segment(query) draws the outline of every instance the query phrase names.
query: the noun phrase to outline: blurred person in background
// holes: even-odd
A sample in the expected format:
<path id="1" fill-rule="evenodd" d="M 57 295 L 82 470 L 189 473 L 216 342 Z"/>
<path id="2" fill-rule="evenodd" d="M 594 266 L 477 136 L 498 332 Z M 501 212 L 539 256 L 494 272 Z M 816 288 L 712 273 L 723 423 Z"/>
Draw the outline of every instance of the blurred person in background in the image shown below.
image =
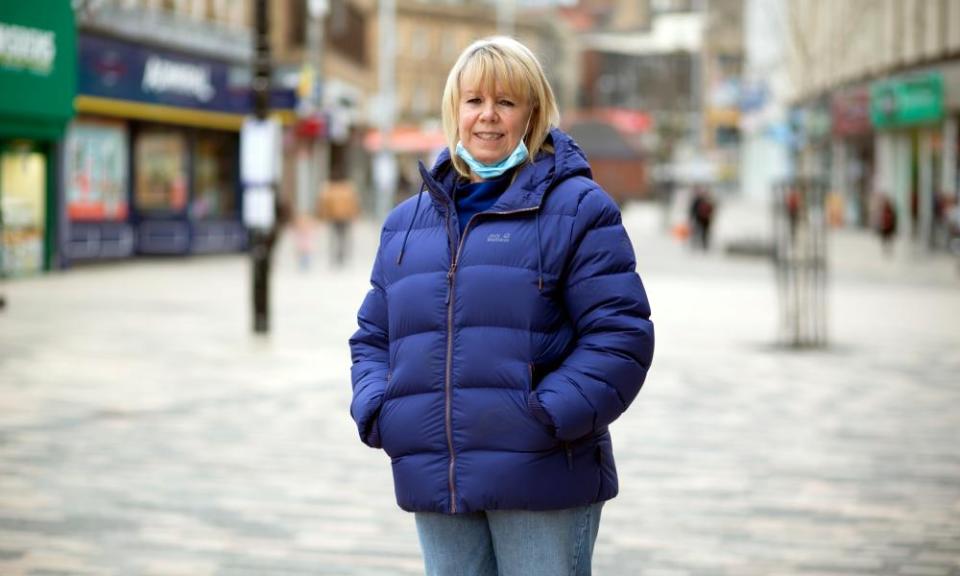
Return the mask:
<path id="1" fill-rule="evenodd" d="M 349 237 L 351 224 L 359 214 L 359 200 L 353 183 L 349 179 L 330 181 L 323 194 L 322 210 L 324 217 L 328 219 L 332 228 L 331 249 L 332 262 L 336 266 L 343 266 L 348 258 L 350 247 Z"/>
<path id="2" fill-rule="evenodd" d="M 695 186 L 690 208 L 691 243 L 693 248 L 705 251 L 709 251 L 709 239 L 710 231 L 715 209 L 714 201 L 708 189 L 703 185 Z"/>
<path id="3" fill-rule="evenodd" d="M 946 237 L 946 246 L 949 251 L 954 254 L 960 256 L 960 204 L 953 197 L 948 197 L 944 203 L 944 225 Z"/>
<path id="4" fill-rule="evenodd" d="M 384 224 L 368 293 L 358 313 L 359 330 L 351 337 L 353 394 L 351 412 L 364 444 L 385 450 L 392 462 L 396 498 L 401 509 L 413 511 L 428 576 L 522 574 L 526 576 L 589 575 L 602 505 L 619 492 L 608 425 L 624 412 L 641 389 L 652 359 L 654 339 L 649 307 L 617 204 L 594 182 L 581 148 L 556 126 L 560 120 L 552 90 L 537 59 L 526 47 L 511 38 L 495 37 L 475 42 L 460 55 L 447 80 L 442 102 L 442 118 L 448 144 L 430 171 L 420 165 L 421 191 L 394 209 Z"/>
<path id="5" fill-rule="evenodd" d="M 797 233 L 799 229 L 801 210 L 803 207 L 803 198 L 799 188 L 792 184 L 786 194 L 784 203 L 791 243 L 795 243 L 797 239 Z"/>
<path id="6" fill-rule="evenodd" d="M 885 255 L 888 257 L 892 255 L 893 251 L 893 240 L 896 234 L 897 224 L 897 216 L 895 208 L 890 198 L 884 194 L 878 195 L 876 228 L 881 240 Z"/>

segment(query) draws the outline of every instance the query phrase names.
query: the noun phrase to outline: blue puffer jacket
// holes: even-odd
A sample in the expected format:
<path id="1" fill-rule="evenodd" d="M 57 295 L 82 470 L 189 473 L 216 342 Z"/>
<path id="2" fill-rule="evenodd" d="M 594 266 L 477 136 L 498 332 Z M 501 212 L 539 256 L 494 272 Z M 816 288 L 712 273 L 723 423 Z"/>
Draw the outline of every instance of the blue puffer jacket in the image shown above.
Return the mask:
<path id="1" fill-rule="evenodd" d="M 386 219 L 368 293 L 358 314 L 359 330 L 351 337 L 353 394 L 351 412 L 365 444 L 383 448 L 391 458 L 397 501 L 403 510 L 457 513 L 497 509 L 547 510 L 568 508 L 611 499 L 618 489 L 608 425 L 624 412 L 640 390 L 652 359 L 654 336 L 646 294 L 636 271 L 634 254 L 615 203 L 591 180 L 589 167 L 579 147 L 560 130 L 549 135 L 556 153 L 540 153 L 534 163 L 525 165 L 491 209 L 473 217 L 461 233 L 451 195 L 457 175 L 445 153 L 430 173 L 420 166 L 426 191 L 398 206 Z"/>

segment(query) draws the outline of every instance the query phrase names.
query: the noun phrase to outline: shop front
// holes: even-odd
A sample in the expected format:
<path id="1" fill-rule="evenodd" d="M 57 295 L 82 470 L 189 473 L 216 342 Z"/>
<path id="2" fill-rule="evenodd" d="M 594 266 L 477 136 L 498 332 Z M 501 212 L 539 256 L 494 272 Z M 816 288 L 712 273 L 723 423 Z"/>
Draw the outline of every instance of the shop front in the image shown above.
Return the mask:
<path id="1" fill-rule="evenodd" d="M 66 201 L 70 232 L 66 251 L 75 259 L 98 259 L 141 254 L 178 254 L 240 251 L 246 246 L 246 231 L 242 223 L 239 171 L 239 130 L 251 107 L 248 67 L 90 34 L 80 35 L 77 115 L 67 138 L 67 162 L 64 169 L 68 192 Z M 294 103 L 291 95 L 283 103 L 289 116 Z"/>
<path id="2" fill-rule="evenodd" d="M 877 161 L 877 189 L 896 205 L 897 221 L 897 232 L 903 241 L 929 247 L 933 245 L 942 211 L 937 207 L 943 163 L 945 106 L 944 79 L 940 71 L 932 70 L 914 73 L 877 82 L 870 87 L 870 109 L 871 121 L 877 133 L 876 143 Z"/>
<path id="3" fill-rule="evenodd" d="M 72 116 L 75 87 L 76 56 L 74 18 L 69 3 L 53 3 L 44 10 L 38 10 L 28 3 L 4 2 L 0 4 L 0 275 L 18 276 L 31 274 L 51 268 L 57 259 L 54 240 L 57 235 L 56 218 L 56 167 L 65 126 Z"/>
<path id="4" fill-rule="evenodd" d="M 832 131 L 833 135 L 831 189 L 842 202 L 843 222 L 866 228 L 870 223 L 870 202 L 873 191 L 874 157 L 874 140 L 872 127 L 870 121 L 870 95 L 867 87 L 863 86 L 839 91 L 831 97 Z"/>

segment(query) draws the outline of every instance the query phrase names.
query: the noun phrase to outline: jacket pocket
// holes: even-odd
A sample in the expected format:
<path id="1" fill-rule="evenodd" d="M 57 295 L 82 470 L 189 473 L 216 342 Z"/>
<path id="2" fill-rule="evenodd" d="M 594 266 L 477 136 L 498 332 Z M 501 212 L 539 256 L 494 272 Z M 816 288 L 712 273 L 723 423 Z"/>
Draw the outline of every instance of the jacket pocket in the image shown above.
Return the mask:
<path id="1" fill-rule="evenodd" d="M 556 441 L 555 434 L 555 426 L 551 416 L 546 411 L 540 403 L 536 391 L 536 386 L 539 382 L 536 379 L 536 365 L 532 362 L 528 364 L 528 374 L 526 390 L 524 392 L 526 404 L 526 411 L 528 415 L 540 425 L 546 434 Z"/>
<path id="2" fill-rule="evenodd" d="M 569 471 L 574 471 L 574 456 L 573 447 L 570 442 L 562 442 L 561 446 L 565 453 L 567 465 Z"/>
<path id="3" fill-rule="evenodd" d="M 529 362 L 530 382 L 530 390 L 536 390 L 542 380 L 552 372 L 559 368 L 563 361 L 563 357 L 552 360 L 548 360 L 539 362 Z"/>

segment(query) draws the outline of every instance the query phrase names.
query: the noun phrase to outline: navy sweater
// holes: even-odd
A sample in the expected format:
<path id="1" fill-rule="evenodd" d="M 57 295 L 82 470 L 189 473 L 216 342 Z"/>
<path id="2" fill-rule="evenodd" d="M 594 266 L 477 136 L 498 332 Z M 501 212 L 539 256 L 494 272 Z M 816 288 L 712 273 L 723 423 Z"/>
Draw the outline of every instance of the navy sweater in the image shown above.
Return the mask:
<path id="1" fill-rule="evenodd" d="M 474 215 L 489 209 L 509 186 L 514 172 L 512 168 L 500 176 L 492 179 L 474 183 L 467 182 L 459 184 L 456 189 L 455 196 L 456 209 L 460 226 L 461 236 L 470 218 Z"/>

